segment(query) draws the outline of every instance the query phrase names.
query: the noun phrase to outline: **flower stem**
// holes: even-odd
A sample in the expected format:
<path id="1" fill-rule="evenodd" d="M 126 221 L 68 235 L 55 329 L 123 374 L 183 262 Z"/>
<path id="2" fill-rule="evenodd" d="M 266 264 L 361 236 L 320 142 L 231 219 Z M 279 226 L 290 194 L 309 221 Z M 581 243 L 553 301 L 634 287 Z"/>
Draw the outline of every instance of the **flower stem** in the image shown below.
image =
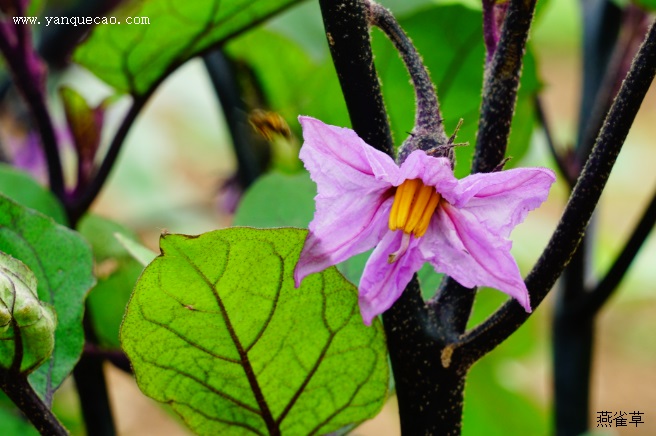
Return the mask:
<path id="1" fill-rule="evenodd" d="M 374 2 L 366 1 L 370 23 L 380 28 L 390 40 L 399 53 L 411 78 L 416 98 L 415 124 L 412 132 L 399 149 L 397 162 L 402 163 L 412 151 L 420 149 L 435 157 L 445 157 L 450 159 L 452 168 L 456 162 L 452 142 L 445 132 L 436 92 L 427 70 L 415 47 L 390 11 Z"/>
<path id="2" fill-rule="evenodd" d="M 367 2 L 371 23 L 381 29 L 391 41 L 401 56 L 411 78 L 416 96 L 416 105 L 415 124 L 412 135 L 419 135 L 429 133 L 435 135 L 439 145 L 447 144 L 448 138 L 444 130 L 443 119 L 439 109 L 439 105 L 434 86 L 420 56 L 412 43 L 389 10 L 373 2 Z"/>

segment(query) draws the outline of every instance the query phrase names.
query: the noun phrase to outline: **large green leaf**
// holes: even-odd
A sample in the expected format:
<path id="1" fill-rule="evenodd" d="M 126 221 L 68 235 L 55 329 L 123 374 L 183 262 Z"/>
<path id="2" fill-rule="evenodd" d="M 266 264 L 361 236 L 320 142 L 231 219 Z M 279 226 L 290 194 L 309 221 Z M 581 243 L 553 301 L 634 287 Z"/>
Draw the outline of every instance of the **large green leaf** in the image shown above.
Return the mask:
<path id="1" fill-rule="evenodd" d="M 66 225 L 67 221 L 64 209 L 61 204 L 52 193 L 41 185 L 28 174 L 9 165 L 0 163 L 0 193 L 25 206 L 38 211 L 52 218 L 59 224 Z"/>
<path id="2" fill-rule="evenodd" d="M 176 2 L 167 0 L 129 1 L 113 13 L 120 24 L 99 25 L 93 31 L 90 37 L 74 54 L 74 59 L 117 90 L 135 95 L 144 95 L 167 74 L 186 61 L 213 46 L 219 44 L 300 0 L 196 0 L 189 2 Z M 127 24 L 128 17 L 134 21 L 134 17 L 147 17 L 150 24 Z"/>
<path id="3" fill-rule="evenodd" d="M 57 326 L 55 332 L 55 349 L 50 359 L 29 376 L 29 381 L 37 393 L 50 405 L 53 393 L 71 371 L 79 358 L 84 344 L 84 335 L 82 324 L 85 295 L 95 282 L 92 272 L 92 254 L 89 246 L 76 232 L 57 224 L 51 219 L 35 211 L 24 207 L 5 197 L 0 195 L 0 250 L 22 261 L 34 272 L 38 282 L 38 293 L 39 299 L 53 306 L 57 315 Z"/>
<path id="4" fill-rule="evenodd" d="M 160 241 L 162 254 L 147 267 L 134 290 L 121 331 L 122 344 L 132 363 L 138 383 L 144 393 L 173 407 L 197 434 L 323 434 L 371 417 L 383 406 L 388 386 L 388 370 L 382 324 L 376 320 L 371 327 L 364 326 L 358 308 L 356 289 L 334 268 L 307 277 L 298 290 L 293 285 L 293 270 L 308 232 L 295 229 L 260 230 L 247 228 L 231 228 L 197 236 L 163 235 Z"/>
<path id="5" fill-rule="evenodd" d="M 134 241 L 138 239 L 137 235 L 119 224 L 95 215 L 87 215 L 79 223 L 78 230 L 92 246 L 96 268 L 97 283 L 90 293 L 88 299 L 88 307 L 91 312 L 94 330 L 102 346 L 120 348 L 118 337 L 119 329 L 128 300 L 136 282 L 143 269 L 143 267 L 116 238 L 115 234 L 121 234 Z"/>

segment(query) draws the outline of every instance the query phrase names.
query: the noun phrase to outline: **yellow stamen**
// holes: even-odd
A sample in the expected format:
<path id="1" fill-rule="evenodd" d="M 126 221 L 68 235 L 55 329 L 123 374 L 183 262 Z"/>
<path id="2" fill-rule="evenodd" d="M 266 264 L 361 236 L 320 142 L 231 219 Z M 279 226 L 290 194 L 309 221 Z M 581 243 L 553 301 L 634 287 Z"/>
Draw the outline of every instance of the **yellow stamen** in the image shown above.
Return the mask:
<path id="1" fill-rule="evenodd" d="M 398 201 L 399 203 L 396 220 L 397 220 L 396 227 L 399 228 L 405 228 L 412 206 L 417 189 L 422 185 L 421 180 L 417 179 L 404 181 L 397 189 L 395 197 L 395 202 Z"/>
<path id="2" fill-rule="evenodd" d="M 390 230 L 402 229 L 407 234 L 413 233 L 416 237 L 420 237 L 424 235 L 427 230 L 431 217 L 435 210 L 441 198 L 440 194 L 436 192 L 433 187 L 424 185 L 420 179 L 405 180 L 397 189 L 390 214 L 389 223 Z"/>
<path id="3" fill-rule="evenodd" d="M 441 198 L 440 194 L 434 191 L 433 192 L 429 201 L 425 208 L 419 221 L 414 230 L 415 236 L 419 237 L 425 234 L 429 225 L 431 218 Z"/>
<path id="4" fill-rule="evenodd" d="M 416 229 L 419 222 L 423 215 L 423 213 L 432 195 L 436 191 L 433 187 L 424 185 L 422 184 L 413 202 L 412 206 L 411 213 L 407 222 L 405 228 L 410 229 Z"/>

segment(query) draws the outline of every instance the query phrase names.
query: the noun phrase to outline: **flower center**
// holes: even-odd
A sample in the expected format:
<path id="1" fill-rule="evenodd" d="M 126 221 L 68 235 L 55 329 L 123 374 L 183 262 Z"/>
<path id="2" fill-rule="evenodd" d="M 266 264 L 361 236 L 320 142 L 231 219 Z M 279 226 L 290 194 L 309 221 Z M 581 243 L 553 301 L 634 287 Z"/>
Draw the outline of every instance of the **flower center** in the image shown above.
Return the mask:
<path id="1" fill-rule="evenodd" d="M 408 235 L 413 234 L 417 237 L 423 236 L 426 232 L 432 216 L 441 198 L 440 194 L 436 191 L 434 187 L 424 185 L 420 179 L 413 179 L 411 180 L 406 180 L 397 188 L 389 219 L 389 227 L 392 231 L 400 229 Z"/>

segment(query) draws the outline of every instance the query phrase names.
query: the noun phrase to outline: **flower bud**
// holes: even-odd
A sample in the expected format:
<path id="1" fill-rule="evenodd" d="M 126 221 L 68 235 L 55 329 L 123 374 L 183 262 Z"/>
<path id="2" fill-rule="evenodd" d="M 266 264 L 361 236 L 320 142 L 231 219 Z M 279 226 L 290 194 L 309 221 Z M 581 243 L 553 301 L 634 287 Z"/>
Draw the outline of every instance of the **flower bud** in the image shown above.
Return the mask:
<path id="1" fill-rule="evenodd" d="M 18 368 L 21 373 L 30 373 L 49 358 L 54 348 L 54 335 L 56 320 L 54 310 L 38 299 L 36 278 L 26 265 L 6 254 L 0 252 L 0 367 L 7 369 L 14 369 Z"/>

